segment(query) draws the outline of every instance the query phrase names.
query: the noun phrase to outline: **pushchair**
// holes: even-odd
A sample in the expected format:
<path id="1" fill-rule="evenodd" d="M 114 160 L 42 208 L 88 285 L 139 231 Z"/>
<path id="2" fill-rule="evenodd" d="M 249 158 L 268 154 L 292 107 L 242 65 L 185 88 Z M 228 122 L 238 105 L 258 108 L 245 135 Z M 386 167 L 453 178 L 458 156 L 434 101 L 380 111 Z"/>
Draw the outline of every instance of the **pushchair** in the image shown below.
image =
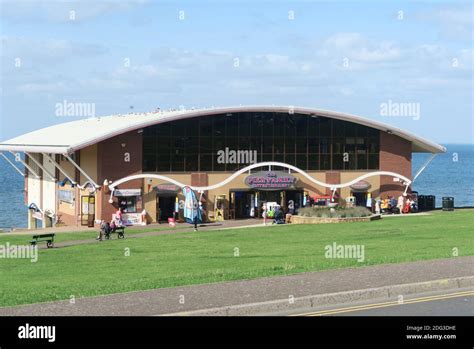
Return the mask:
<path id="1" fill-rule="evenodd" d="M 285 221 L 283 212 L 280 207 L 275 207 L 275 210 L 273 223 L 276 224 L 285 224 Z"/>

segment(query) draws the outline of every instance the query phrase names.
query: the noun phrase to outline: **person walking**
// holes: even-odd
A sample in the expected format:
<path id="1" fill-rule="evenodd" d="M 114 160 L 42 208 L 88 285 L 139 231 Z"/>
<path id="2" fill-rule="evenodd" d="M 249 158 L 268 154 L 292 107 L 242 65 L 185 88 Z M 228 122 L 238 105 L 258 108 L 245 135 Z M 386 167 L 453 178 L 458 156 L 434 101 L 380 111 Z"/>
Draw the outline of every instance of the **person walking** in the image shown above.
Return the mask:
<path id="1" fill-rule="evenodd" d="M 397 204 L 397 208 L 398 208 L 400 214 L 403 214 L 404 204 L 404 196 L 401 194 L 398 198 Z"/>

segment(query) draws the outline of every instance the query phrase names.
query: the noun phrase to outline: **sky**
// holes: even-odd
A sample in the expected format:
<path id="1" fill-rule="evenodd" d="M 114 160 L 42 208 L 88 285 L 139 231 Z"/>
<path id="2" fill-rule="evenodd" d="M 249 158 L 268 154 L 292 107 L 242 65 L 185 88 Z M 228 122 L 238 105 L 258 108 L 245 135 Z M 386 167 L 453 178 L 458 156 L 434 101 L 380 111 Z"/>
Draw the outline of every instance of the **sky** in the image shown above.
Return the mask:
<path id="1" fill-rule="evenodd" d="M 88 116 L 59 114 L 57 107 L 65 103 L 94 105 L 95 116 L 152 111 L 156 109 L 249 105 L 276 105 L 311 107 L 350 113 L 397 126 L 439 143 L 474 143 L 473 112 L 473 5 L 468 1 L 248 1 L 190 1 L 127 0 L 117 1 L 20 1 L 0 0 L 1 37 L 0 124 L 0 142 L 36 129 Z M 395 107 L 411 106 L 416 112 L 397 113 Z M 388 106 L 391 112 L 382 112 L 382 106 Z"/>

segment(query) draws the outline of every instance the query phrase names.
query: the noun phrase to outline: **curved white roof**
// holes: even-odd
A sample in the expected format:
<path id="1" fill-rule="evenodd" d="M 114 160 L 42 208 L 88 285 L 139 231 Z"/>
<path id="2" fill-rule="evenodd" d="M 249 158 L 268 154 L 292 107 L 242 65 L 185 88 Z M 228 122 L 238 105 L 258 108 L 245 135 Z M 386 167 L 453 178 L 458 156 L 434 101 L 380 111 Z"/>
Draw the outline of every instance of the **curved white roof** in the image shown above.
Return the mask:
<path id="1" fill-rule="evenodd" d="M 169 111 L 162 111 L 150 113 L 116 115 L 79 120 L 60 124 L 37 130 L 0 143 L 0 151 L 18 151 L 54 153 L 70 153 L 101 141 L 123 133 L 143 128 L 152 125 L 170 121 L 208 115 L 243 112 L 275 112 L 288 113 L 290 109 L 286 106 L 239 106 L 235 107 L 224 107 L 205 109 Z M 441 153 L 446 151 L 445 147 L 395 127 L 379 122 L 349 114 L 332 111 L 300 107 L 291 107 L 295 114 L 304 114 L 332 118 L 356 123 L 391 133 L 412 142 L 412 152 L 420 152 Z"/>

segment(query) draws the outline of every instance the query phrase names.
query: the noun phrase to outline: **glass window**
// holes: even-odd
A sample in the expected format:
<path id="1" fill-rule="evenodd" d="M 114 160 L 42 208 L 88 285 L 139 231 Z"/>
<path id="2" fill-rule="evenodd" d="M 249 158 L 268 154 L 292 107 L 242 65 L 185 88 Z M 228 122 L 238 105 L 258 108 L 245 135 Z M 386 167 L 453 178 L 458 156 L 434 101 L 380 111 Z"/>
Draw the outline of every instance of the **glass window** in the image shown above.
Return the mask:
<path id="1" fill-rule="evenodd" d="M 319 136 L 319 118 L 317 117 L 309 117 L 308 124 L 308 136 L 311 138 L 318 138 Z"/>
<path id="2" fill-rule="evenodd" d="M 345 131 L 344 135 L 347 137 L 355 137 L 357 133 L 356 129 L 356 125 L 353 123 L 349 122 L 345 122 Z"/>
<path id="3" fill-rule="evenodd" d="M 200 142 L 199 149 L 200 153 L 211 153 L 213 149 L 212 144 L 212 138 L 210 137 L 202 137 L 200 138 Z"/>
<path id="4" fill-rule="evenodd" d="M 238 125 L 239 127 L 238 120 L 238 114 L 229 114 L 225 116 L 226 120 L 226 137 L 238 137 Z"/>
<path id="5" fill-rule="evenodd" d="M 171 157 L 171 171 L 174 172 L 183 172 L 184 170 L 184 163 L 185 157 L 183 153 L 183 155 L 179 154 L 180 155 L 175 155 Z"/>
<path id="6" fill-rule="evenodd" d="M 320 170 L 330 170 L 331 168 L 330 154 L 324 153 L 320 155 Z"/>
<path id="7" fill-rule="evenodd" d="M 320 136 L 323 137 L 330 137 L 331 135 L 331 119 L 325 118 L 320 118 Z"/>
<path id="8" fill-rule="evenodd" d="M 295 166 L 303 170 L 307 170 L 307 163 L 308 159 L 307 154 L 297 154 L 296 157 L 296 164 Z"/>
<path id="9" fill-rule="evenodd" d="M 305 154 L 306 156 L 307 150 L 307 139 L 306 137 L 302 137 L 300 138 L 296 138 L 296 153 Z"/>
<path id="10" fill-rule="evenodd" d="M 308 138 L 308 152 L 311 153 L 319 153 L 319 139 L 317 138 L 310 138 L 312 137 Z"/>
<path id="11" fill-rule="evenodd" d="M 250 127 L 251 117 L 249 113 L 242 113 L 238 115 L 239 127 L 239 136 L 250 136 Z"/>
<path id="12" fill-rule="evenodd" d="M 344 169 L 343 154 L 341 153 L 333 153 L 332 164 L 332 169 L 335 170 L 342 170 Z"/>
<path id="13" fill-rule="evenodd" d="M 251 121 L 251 130 L 250 128 L 251 136 L 254 137 L 261 137 L 261 130 L 262 132 L 261 123 L 261 119 L 260 114 L 252 114 Z"/>
<path id="14" fill-rule="evenodd" d="M 346 122 L 339 120 L 333 120 L 333 127 L 332 125 L 333 133 L 332 137 L 344 137 L 345 133 L 345 128 Z"/>
<path id="15" fill-rule="evenodd" d="M 263 137 L 262 142 L 262 152 L 265 153 L 273 153 L 273 138 L 267 137 Z"/>
<path id="16" fill-rule="evenodd" d="M 185 171 L 198 171 L 198 153 L 187 153 L 185 159 Z"/>
<path id="17" fill-rule="evenodd" d="M 279 113 L 275 113 L 277 114 L 274 114 L 274 137 L 277 138 L 283 138 L 285 134 L 285 122 L 286 114 Z"/>
<path id="18" fill-rule="evenodd" d="M 151 128 L 156 130 L 156 133 L 154 133 L 158 136 L 170 136 L 171 134 L 171 123 L 163 123 L 152 127 Z"/>
<path id="19" fill-rule="evenodd" d="M 310 154 L 312 153 L 308 154 L 308 170 L 319 170 L 319 154 Z"/>
<path id="20" fill-rule="evenodd" d="M 186 120 L 179 120 L 171 122 L 171 133 L 173 137 L 176 136 L 185 136 L 186 132 Z"/>
<path id="21" fill-rule="evenodd" d="M 364 170 L 368 168 L 367 162 L 368 160 L 368 158 L 366 154 L 358 154 L 357 157 L 357 169 L 362 170 Z"/>
<path id="22" fill-rule="evenodd" d="M 354 152 L 349 152 L 348 157 L 348 161 L 346 162 L 344 162 L 344 169 L 347 170 L 356 170 L 356 156 Z"/>
<path id="23" fill-rule="evenodd" d="M 379 155 L 378 153 L 376 154 L 369 154 L 368 157 L 368 162 L 369 160 L 368 167 L 370 169 L 379 169 Z"/>
<path id="24" fill-rule="evenodd" d="M 155 170 L 158 172 L 170 172 L 170 164 L 171 166 L 170 160 L 171 158 L 169 153 L 159 153 L 157 157 L 157 165 Z"/>
<path id="25" fill-rule="evenodd" d="M 135 213 L 137 212 L 136 205 L 137 197 L 133 196 L 128 196 L 130 197 L 118 197 L 117 200 L 118 198 L 119 207 L 122 208 L 123 212 L 126 213 Z"/>
<path id="26" fill-rule="evenodd" d="M 262 114 L 262 136 L 265 137 L 273 137 L 273 131 L 274 125 L 273 114 L 271 113 L 264 113 L 266 114 Z"/>
<path id="27" fill-rule="evenodd" d="M 296 166 L 295 165 L 295 163 L 296 159 L 294 154 L 292 154 L 286 153 L 285 156 L 285 163 L 292 165 Z"/>
<path id="28" fill-rule="evenodd" d="M 308 116 L 304 115 L 304 116 L 299 115 L 295 117 L 296 125 L 296 136 L 299 137 L 304 138 L 306 139 L 308 131 Z"/>
<path id="29" fill-rule="evenodd" d="M 213 132 L 215 137 L 224 137 L 225 135 L 225 115 L 215 115 L 213 118 Z"/>
<path id="30" fill-rule="evenodd" d="M 284 152 L 284 138 L 275 138 L 274 141 L 274 153 L 277 154 L 283 154 Z"/>
<path id="31" fill-rule="evenodd" d="M 212 166 L 213 162 L 213 156 L 210 152 L 209 154 L 201 154 L 200 157 L 200 165 L 199 170 L 202 171 L 211 171 L 213 170 Z"/>
<path id="32" fill-rule="evenodd" d="M 239 139 L 236 137 L 228 137 L 225 139 L 226 143 L 226 147 L 227 147 L 231 150 L 239 150 Z"/>
<path id="33" fill-rule="evenodd" d="M 379 138 L 377 137 L 370 137 L 368 140 L 368 151 L 371 153 L 378 153 L 379 151 Z"/>
<path id="34" fill-rule="evenodd" d="M 200 137 L 212 137 L 212 117 L 206 116 L 208 117 L 202 117 L 199 123 L 200 131 Z"/>
<path id="35" fill-rule="evenodd" d="M 284 162 L 284 158 L 285 158 L 283 153 L 279 153 L 281 154 L 274 154 L 273 161 L 278 162 Z"/>

